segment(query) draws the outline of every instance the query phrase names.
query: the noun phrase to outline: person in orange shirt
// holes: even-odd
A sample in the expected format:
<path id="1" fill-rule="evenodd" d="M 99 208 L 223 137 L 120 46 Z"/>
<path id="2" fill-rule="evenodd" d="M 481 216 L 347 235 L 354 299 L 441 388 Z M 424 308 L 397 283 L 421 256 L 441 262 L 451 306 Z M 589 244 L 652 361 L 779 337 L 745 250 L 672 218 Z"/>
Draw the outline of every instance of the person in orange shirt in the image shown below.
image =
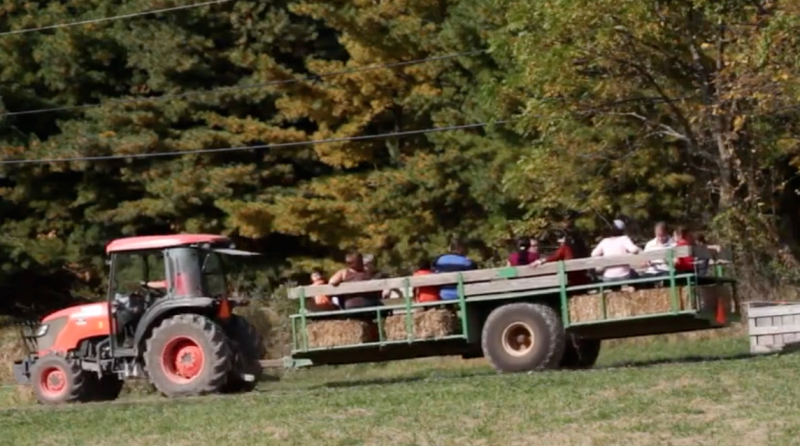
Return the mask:
<path id="1" fill-rule="evenodd" d="M 420 287 L 414 289 L 414 299 L 417 303 L 440 301 L 439 291 L 438 287 Z M 418 265 L 417 271 L 413 272 L 413 276 L 417 276 L 434 274 L 430 260 L 423 260 Z"/>
<path id="2" fill-rule="evenodd" d="M 332 300 L 328 295 L 319 295 L 314 297 L 313 310 L 316 311 L 331 311 L 340 309 Z M 312 285 L 316 286 L 328 284 L 327 283 L 321 270 L 314 269 L 311 274 Z"/>

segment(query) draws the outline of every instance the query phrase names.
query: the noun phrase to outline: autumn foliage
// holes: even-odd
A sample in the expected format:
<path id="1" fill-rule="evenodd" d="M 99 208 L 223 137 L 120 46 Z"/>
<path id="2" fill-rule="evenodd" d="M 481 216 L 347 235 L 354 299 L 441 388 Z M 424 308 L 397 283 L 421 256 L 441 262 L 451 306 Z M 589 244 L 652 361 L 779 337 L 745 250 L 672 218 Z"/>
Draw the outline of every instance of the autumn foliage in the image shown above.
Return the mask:
<path id="1" fill-rule="evenodd" d="M 267 254 L 268 280 L 276 282 L 319 265 L 329 268 L 350 248 L 376 253 L 380 264 L 391 273 L 409 269 L 419 257 L 440 253 L 453 233 L 469 239 L 475 256 L 487 264 L 505 257 L 508 241 L 521 234 L 546 234 L 570 212 L 579 214 L 579 226 L 594 236 L 604 231 L 610 218 L 623 217 L 644 237 L 655 220 L 689 223 L 734 247 L 747 271 L 767 283 L 794 279 L 798 213 L 797 180 L 800 73 L 800 3 L 771 1 L 495 0 L 430 1 L 301 0 L 237 1 L 162 14 L 0 37 L 0 141 L 2 159 L 61 158 L 192 151 L 202 149 L 303 142 L 483 122 L 508 121 L 483 128 L 412 136 L 164 157 L 0 165 L 0 266 L 7 301 L 52 293 L 91 293 L 103 281 L 103 247 L 112 238 L 177 231 L 225 233 Z M 181 5 L 175 2 L 85 0 L 31 1 L 0 0 L 0 32 Z M 423 63 L 372 69 L 365 68 L 468 52 Z M 27 114 L 13 112 L 64 107 L 57 111 Z"/>

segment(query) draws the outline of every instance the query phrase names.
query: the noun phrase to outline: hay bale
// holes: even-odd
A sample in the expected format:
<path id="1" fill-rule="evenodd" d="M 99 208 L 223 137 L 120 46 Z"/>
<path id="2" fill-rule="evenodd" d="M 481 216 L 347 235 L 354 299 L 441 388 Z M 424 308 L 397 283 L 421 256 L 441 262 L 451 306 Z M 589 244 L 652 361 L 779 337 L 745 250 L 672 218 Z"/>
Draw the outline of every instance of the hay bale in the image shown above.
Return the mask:
<path id="1" fill-rule="evenodd" d="M 308 347 L 313 348 L 330 347 L 374 342 L 378 342 L 378 331 L 375 323 L 358 320 L 325 320 L 321 321 L 308 321 L 307 328 Z"/>
<path id="2" fill-rule="evenodd" d="M 10 403 L 17 405 L 26 405 L 33 404 L 37 402 L 32 386 L 28 385 L 16 385 L 13 393 L 10 399 Z"/>
<path id="3" fill-rule="evenodd" d="M 19 327 L 15 325 L 0 328 L 0 361 L 3 365 L 0 365 L 0 384 L 5 385 L 14 385 L 15 381 L 12 368 L 14 361 L 22 359 L 27 353 L 21 338 Z"/>
<path id="4" fill-rule="evenodd" d="M 630 317 L 661 313 L 667 313 L 672 311 L 670 289 L 669 287 L 629 291 L 623 291 L 605 292 L 606 298 L 606 314 L 609 319 Z M 586 322 L 604 319 L 601 306 L 601 293 L 593 294 L 579 295 L 571 297 L 569 301 L 570 322 Z M 682 287 L 679 290 L 679 310 L 689 310 L 689 296 L 686 288 Z"/>
<path id="5" fill-rule="evenodd" d="M 447 336 L 456 333 L 459 327 L 459 321 L 455 314 L 450 310 L 438 309 L 433 309 L 426 311 L 412 313 L 414 327 L 413 334 L 415 339 L 432 339 Z M 387 340 L 403 340 L 407 339 L 406 321 L 406 314 L 400 314 L 387 317 L 384 323 L 384 329 Z"/>

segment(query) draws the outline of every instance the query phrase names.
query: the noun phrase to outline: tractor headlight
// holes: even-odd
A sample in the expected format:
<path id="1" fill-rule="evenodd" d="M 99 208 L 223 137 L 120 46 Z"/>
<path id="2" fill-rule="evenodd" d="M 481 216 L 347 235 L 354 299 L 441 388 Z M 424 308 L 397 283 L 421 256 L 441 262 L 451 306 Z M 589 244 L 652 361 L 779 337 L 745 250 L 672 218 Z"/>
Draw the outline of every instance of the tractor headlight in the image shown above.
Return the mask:
<path id="1" fill-rule="evenodd" d="M 43 324 L 38 327 L 38 328 L 35 333 L 35 337 L 40 337 L 44 336 L 47 332 L 49 327 L 47 324 Z"/>

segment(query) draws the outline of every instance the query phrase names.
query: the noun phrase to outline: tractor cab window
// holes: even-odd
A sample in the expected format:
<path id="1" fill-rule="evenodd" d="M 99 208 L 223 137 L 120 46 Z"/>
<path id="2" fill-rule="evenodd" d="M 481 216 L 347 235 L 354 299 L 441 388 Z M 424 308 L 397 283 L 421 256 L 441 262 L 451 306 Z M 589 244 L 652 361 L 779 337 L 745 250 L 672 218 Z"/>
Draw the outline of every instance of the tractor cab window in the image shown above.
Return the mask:
<path id="1" fill-rule="evenodd" d="M 114 268 L 113 293 L 121 295 L 129 295 L 133 293 L 141 291 L 143 287 L 154 289 L 166 289 L 166 278 L 163 254 L 159 251 L 152 252 L 136 252 L 116 254 L 113 261 Z"/>
<path id="2" fill-rule="evenodd" d="M 227 288 L 223 264 L 221 256 L 217 253 L 212 251 L 206 251 L 205 255 L 205 259 L 203 263 L 202 270 L 207 295 L 211 297 L 222 296 L 227 295 Z"/>
<path id="3" fill-rule="evenodd" d="M 170 283 L 170 291 L 177 297 L 215 297 L 226 294 L 227 288 L 224 266 L 220 254 L 212 250 L 194 247 L 179 247 L 168 250 L 168 254 L 170 269 L 169 277 Z"/>

